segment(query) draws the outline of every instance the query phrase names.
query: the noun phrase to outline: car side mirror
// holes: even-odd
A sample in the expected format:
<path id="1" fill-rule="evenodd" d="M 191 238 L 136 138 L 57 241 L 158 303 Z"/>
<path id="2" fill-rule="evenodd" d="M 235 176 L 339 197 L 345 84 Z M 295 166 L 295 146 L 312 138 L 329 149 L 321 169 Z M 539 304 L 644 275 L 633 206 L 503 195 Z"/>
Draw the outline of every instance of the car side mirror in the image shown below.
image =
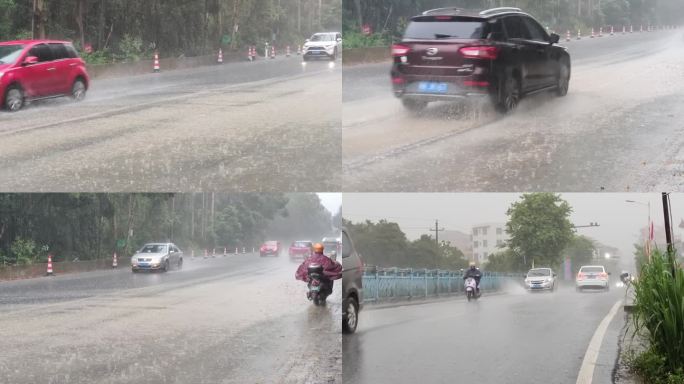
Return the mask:
<path id="1" fill-rule="evenodd" d="M 555 33 L 551 33 L 550 38 L 550 42 L 551 44 L 555 44 L 559 42 L 560 41 L 560 37 L 559 35 Z"/>
<path id="2" fill-rule="evenodd" d="M 22 64 L 23 65 L 31 65 L 35 64 L 39 62 L 38 57 L 34 56 L 29 56 L 25 58 Z"/>
<path id="3" fill-rule="evenodd" d="M 557 277 L 557 274 L 555 273 L 553 273 L 553 277 Z"/>

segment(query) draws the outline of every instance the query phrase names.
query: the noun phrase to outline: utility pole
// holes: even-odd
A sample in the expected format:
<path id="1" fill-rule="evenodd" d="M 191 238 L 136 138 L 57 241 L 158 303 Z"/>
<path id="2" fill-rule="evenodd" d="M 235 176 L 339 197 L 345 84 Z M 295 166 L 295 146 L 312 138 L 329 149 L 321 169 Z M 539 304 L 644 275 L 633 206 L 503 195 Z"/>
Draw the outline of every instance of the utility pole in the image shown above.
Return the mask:
<path id="1" fill-rule="evenodd" d="M 668 261 L 671 267 L 672 277 L 674 278 L 676 274 L 675 260 L 673 239 L 670 218 L 670 205 L 669 196 L 667 192 L 662 192 L 663 211 L 664 215 L 666 237 L 667 245 Z"/>
<path id="2" fill-rule="evenodd" d="M 438 221 L 436 218 L 435 223 L 435 227 L 428 230 L 436 232 L 435 233 L 435 240 L 437 245 L 439 246 L 439 242 L 438 233 L 445 230 L 443 229 L 445 228 L 439 228 Z"/>

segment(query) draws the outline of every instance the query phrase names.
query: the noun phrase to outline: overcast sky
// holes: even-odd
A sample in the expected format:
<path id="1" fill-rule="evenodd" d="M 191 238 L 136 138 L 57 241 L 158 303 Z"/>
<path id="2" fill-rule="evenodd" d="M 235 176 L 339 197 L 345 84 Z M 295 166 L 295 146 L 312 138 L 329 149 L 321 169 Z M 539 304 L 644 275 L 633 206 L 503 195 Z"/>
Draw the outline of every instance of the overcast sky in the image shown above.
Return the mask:
<path id="1" fill-rule="evenodd" d="M 389 194 L 345 193 L 343 197 L 343 215 L 345 219 L 356 222 L 368 219 L 374 221 L 383 218 L 398 223 L 410 239 L 418 238 L 421 234 L 429 233 L 428 228 L 433 227 L 435 219 L 439 219 L 440 226 L 448 230 L 458 230 L 469 234 L 472 224 L 507 221 L 506 211 L 514 201 L 519 200 L 520 194 L 509 193 L 405 194 L 395 193 Z M 620 249 L 623 255 L 632 256 L 633 244 L 639 241 L 639 228 L 646 227 L 648 220 L 648 206 L 625 202 L 625 200 L 632 200 L 651 204 L 651 216 L 656 226 L 663 226 L 663 207 L 660 193 L 647 194 L 629 193 L 569 193 L 560 195 L 574 208 L 570 220 L 575 225 L 586 225 L 592 222 L 599 222 L 599 227 L 578 229 L 578 233 L 591 237 L 605 244 Z M 672 215 L 676 237 L 682 233 L 678 226 L 684 214 L 684 194 L 671 194 Z"/>
<path id="2" fill-rule="evenodd" d="M 322 205 L 329 211 L 333 214 L 337 213 L 342 203 L 342 193 L 317 193 Z"/>

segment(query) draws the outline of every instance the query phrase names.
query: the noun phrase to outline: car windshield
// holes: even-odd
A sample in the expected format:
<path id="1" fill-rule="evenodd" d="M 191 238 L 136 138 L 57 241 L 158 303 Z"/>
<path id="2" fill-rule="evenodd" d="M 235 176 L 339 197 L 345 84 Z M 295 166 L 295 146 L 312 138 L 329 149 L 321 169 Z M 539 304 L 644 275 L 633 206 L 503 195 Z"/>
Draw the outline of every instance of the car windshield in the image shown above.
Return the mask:
<path id="1" fill-rule="evenodd" d="M 322 245 L 324 245 L 324 254 L 326 254 L 326 255 L 333 251 L 337 252 L 338 248 L 338 243 L 336 242 L 326 242 Z"/>
<path id="2" fill-rule="evenodd" d="M 335 40 L 333 35 L 331 34 L 316 34 L 311 37 L 310 41 L 333 41 Z"/>
<path id="3" fill-rule="evenodd" d="M 269 247 L 275 247 L 277 246 L 277 242 L 275 241 L 268 241 L 264 243 L 264 246 Z"/>
<path id="4" fill-rule="evenodd" d="M 604 272 L 604 271 L 603 267 L 597 266 L 595 267 L 582 267 L 580 271 L 584 273 L 599 273 Z"/>
<path id="5" fill-rule="evenodd" d="M 295 242 L 292 247 L 303 248 L 311 247 L 313 245 L 309 242 L 303 242 L 299 241 L 301 242 Z"/>
<path id="6" fill-rule="evenodd" d="M 413 21 L 408 25 L 404 35 L 404 39 L 414 39 L 429 40 L 440 39 L 463 38 L 477 38 L 475 39 L 483 38 L 485 23 L 478 21 L 466 21 L 460 20 L 456 21 L 451 19 L 446 20 L 442 20 L 434 18 L 428 19 L 421 19 Z"/>
<path id="7" fill-rule="evenodd" d="M 552 275 L 551 274 L 550 270 L 546 269 L 537 269 L 535 270 L 530 270 L 528 273 L 528 277 L 548 276 Z"/>
<path id="8" fill-rule="evenodd" d="M 15 62 L 19 57 L 24 47 L 23 45 L 2 45 L 0 48 L 0 64 L 10 64 Z"/>
<path id="9" fill-rule="evenodd" d="M 148 244 L 150 245 L 145 245 L 140 251 L 140 253 L 166 253 L 167 246 L 166 245 L 154 244 Z"/>

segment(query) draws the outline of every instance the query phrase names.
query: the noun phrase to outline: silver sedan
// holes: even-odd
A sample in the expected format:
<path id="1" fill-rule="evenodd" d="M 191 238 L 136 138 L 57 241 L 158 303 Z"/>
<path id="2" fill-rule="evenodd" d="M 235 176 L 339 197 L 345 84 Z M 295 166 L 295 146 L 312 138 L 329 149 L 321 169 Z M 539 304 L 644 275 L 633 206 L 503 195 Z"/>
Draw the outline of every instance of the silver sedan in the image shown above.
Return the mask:
<path id="1" fill-rule="evenodd" d="M 165 272 L 172 268 L 181 269 L 183 262 L 183 253 L 174 243 L 147 243 L 140 250 L 135 253 L 131 259 L 131 268 L 134 273 L 143 270 L 160 270 Z"/>

